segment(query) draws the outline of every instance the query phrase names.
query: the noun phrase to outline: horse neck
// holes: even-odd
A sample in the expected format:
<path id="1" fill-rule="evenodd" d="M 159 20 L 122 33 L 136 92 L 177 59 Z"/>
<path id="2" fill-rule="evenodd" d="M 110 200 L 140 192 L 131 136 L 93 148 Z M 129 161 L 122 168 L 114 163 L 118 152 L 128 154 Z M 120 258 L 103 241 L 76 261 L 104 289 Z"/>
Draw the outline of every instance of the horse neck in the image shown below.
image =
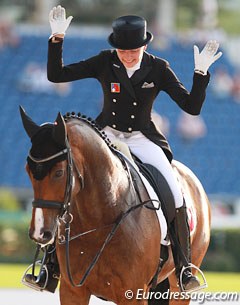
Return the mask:
<path id="1" fill-rule="evenodd" d="M 69 132 L 70 143 L 76 165 L 83 176 L 84 182 L 84 188 L 75 194 L 74 198 L 75 202 L 74 206 L 75 206 L 81 222 L 93 223 L 96 225 L 97 222 L 106 224 L 115 220 L 121 211 L 127 209 L 123 206 L 127 203 L 125 198 L 129 192 L 129 182 L 125 171 L 120 161 L 111 151 L 106 143 L 96 133 L 87 126 L 87 128 L 76 128 L 75 131 Z"/>

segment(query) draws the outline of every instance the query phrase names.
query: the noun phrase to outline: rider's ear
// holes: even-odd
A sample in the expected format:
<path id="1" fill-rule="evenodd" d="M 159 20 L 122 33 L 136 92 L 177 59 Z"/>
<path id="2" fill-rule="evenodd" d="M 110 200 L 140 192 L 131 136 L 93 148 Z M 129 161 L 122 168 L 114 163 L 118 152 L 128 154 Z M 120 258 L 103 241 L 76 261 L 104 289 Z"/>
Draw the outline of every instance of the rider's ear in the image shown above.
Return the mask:
<path id="1" fill-rule="evenodd" d="M 24 128 L 26 132 L 30 138 L 31 140 L 35 134 L 39 131 L 40 127 L 40 126 L 35 123 L 26 113 L 22 106 L 19 106 L 20 110 L 21 117 Z"/>
<path id="2" fill-rule="evenodd" d="M 55 141 L 57 143 L 63 146 L 67 145 L 66 144 L 66 126 L 64 120 L 64 119 L 60 113 L 59 112 L 57 118 L 54 123 L 54 127 L 52 133 L 53 138 Z"/>

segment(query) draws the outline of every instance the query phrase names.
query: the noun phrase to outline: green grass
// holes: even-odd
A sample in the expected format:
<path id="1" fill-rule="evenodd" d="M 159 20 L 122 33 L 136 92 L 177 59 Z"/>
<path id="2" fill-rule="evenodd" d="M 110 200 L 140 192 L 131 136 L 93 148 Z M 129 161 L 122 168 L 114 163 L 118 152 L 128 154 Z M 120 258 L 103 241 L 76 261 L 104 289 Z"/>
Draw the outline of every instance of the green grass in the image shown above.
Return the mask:
<path id="1" fill-rule="evenodd" d="M 21 279 L 27 267 L 26 265 L 5 264 L 4 264 L 0 264 L 0 288 L 24 288 L 24 286 L 21 282 Z"/>
<path id="2" fill-rule="evenodd" d="M 217 291 L 235 291 L 240 292 L 240 273 L 222 273 L 206 272 L 204 273 L 208 283 L 208 287 L 206 291 L 216 292 Z M 0 288 L 24 288 L 25 286 L 21 283 L 21 279 L 27 267 L 26 265 L 10 264 L 0 264 Z"/>
<path id="3" fill-rule="evenodd" d="M 222 291 L 226 292 L 229 291 L 233 291 L 240 292 L 240 273 L 228 273 L 206 272 L 204 273 L 208 283 L 208 287 L 206 290 L 211 292 Z"/>

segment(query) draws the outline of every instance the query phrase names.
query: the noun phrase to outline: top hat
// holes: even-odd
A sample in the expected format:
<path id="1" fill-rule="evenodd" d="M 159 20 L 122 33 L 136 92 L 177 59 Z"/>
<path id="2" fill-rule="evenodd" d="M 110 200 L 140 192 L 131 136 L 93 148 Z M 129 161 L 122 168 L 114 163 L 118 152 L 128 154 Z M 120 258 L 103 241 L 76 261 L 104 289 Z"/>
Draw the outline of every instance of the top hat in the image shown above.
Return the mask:
<path id="1" fill-rule="evenodd" d="M 152 33 L 146 31 L 147 26 L 147 22 L 144 18 L 137 16 L 129 15 L 120 17 L 113 21 L 112 25 L 113 31 L 108 38 L 108 43 L 115 48 L 125 50 L 137 49 L 147 44 L 152 41 L 153 37 Z"/>

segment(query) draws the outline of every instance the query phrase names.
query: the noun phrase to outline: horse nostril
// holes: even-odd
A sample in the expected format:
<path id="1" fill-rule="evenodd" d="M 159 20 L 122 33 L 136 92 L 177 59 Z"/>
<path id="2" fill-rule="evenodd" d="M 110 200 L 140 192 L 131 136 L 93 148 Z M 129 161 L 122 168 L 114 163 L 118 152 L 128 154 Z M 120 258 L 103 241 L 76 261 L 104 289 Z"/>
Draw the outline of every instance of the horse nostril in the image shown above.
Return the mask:
<path id="1" fill-rule="evenodd" d="M 49 241 L 51 240 L 53 236 L 51 231 L 46 231 L 44 232 L 43 233 L 43 239 Z"/>

